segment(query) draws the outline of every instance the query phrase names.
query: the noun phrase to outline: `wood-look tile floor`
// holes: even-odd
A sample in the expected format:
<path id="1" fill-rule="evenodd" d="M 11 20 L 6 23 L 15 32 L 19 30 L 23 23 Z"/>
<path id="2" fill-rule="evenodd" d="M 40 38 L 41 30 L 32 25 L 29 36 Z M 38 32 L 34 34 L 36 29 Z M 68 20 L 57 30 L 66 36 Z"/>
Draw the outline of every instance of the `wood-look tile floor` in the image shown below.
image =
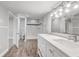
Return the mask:
<path id="1" fill-rule="evenodd" d="M 37 53 L 37 40 L 35 39 L 31 40 L 27 40 L 25 43 L 23 40 L 19 40 L 19 48 L 15 47 L 17 46 L 15 44 L 4 57 L 39 57 Z"/>

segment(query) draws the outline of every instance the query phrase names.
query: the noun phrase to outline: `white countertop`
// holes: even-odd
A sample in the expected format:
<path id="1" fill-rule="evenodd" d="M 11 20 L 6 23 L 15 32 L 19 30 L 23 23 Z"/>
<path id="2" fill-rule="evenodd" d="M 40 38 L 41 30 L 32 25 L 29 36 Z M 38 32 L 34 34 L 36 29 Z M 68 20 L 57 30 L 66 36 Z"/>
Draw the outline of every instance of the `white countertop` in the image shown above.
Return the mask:
<path id="1" fill-rule="evenodd" d="M 67 54 L 68 56 L 75 57 L 79 56 L 79 42 L 75 42 L 72 40 L 68 40 L 67 38 L 61 37 L 55 35 L 45 34 L 39 34 L 39 35 L 48 41 L 59 49 L 63 52 Z"/>

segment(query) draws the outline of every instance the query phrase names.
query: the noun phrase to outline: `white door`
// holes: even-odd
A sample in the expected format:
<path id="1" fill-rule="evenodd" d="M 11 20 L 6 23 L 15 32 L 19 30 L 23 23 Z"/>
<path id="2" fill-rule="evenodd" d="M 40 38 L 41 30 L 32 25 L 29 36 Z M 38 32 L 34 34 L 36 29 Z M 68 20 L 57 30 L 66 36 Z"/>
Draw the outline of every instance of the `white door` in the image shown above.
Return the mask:
<path id="1" fill-rule="evenodd" d="M 17 46 L 19 46 L 18 43 L 21 38 L 22 40 L 24 35 L 26 40 L 26 17 L 22 16 L 19 16 L 17 19 Z"/>

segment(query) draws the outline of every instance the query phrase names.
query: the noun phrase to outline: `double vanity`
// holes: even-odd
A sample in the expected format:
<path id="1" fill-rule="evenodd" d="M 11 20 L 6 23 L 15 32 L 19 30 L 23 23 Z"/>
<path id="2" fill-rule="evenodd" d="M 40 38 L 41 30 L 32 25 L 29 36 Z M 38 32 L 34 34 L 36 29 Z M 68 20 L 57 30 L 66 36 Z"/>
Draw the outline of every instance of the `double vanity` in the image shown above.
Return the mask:
<path id="1" fill-rule="evenodd" d="M 74 40 L 69 40 L 68 38 L 57 35 L 53 34 L 39 34 L 38 37 L 38 54 L 42 57 L 78 57 L 79 55 L 79 42 L 75 42 Z"/>

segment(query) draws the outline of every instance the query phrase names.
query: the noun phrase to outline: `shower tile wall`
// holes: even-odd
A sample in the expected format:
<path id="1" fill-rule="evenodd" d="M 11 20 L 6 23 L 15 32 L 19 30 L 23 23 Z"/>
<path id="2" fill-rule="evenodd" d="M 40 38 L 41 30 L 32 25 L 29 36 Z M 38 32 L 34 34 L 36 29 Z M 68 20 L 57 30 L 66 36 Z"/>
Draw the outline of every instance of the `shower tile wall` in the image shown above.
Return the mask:
<path id="1" fill-rule="evenodd" d="M 41 28 L 43 27 L 41 25 L 43 24 L 40 24 L 41 22 L 41 20 L 35 20 L 35 22 L 33 23 L 30 21 L 33 19 L 29 19 L 27 20 L 26 33 L 26 37 L 27 39 L 30 38 L 32 39 L 37 37 L 37 33 L 38 34 L 42 32 Z"/>
<path id="2" fill-rule="evenodd" d="M 26 33 L 27 37 L 32 38 L 29 36 L 36 37 L 39 32 L 40 34 L 40 26 L 38 25 L 27 25 L 27 30 L 26 28 L 27 35 Z"/>

